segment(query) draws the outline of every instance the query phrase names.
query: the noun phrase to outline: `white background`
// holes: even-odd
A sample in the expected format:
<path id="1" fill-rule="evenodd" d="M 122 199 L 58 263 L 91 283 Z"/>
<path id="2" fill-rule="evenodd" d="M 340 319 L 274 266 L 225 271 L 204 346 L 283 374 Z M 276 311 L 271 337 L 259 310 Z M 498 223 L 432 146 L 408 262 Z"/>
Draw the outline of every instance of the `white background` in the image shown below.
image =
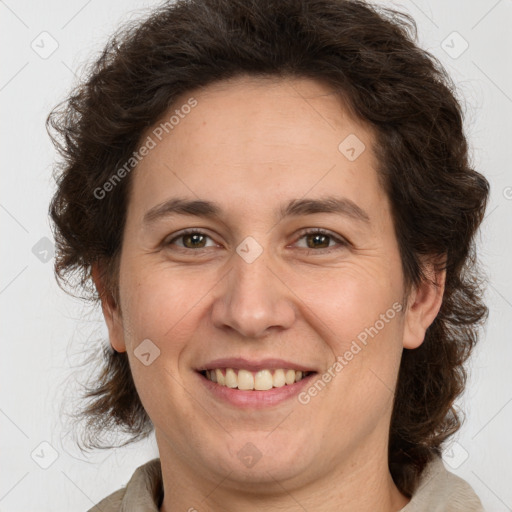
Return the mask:
<path id="1" fill-rule="evenodd" d="M 96 350 L 105 331 L 98 313 L 63 293 L 54 282 L 50 242 L 52 238 L 46 211 L 54 188 L 50 169 L 56 156 L 43 125 L 48 112 L 66 95 L 84 63 L 97 55 L 107 37 L 120 23 L 139 16 L 156 3 L 149 0 L 48 0 L 41 2 L 22 0 L 0 1 L 0 30 L 2 61 L 0 78 L 1 138 L 0 228 L 2 232 L 0 278 L 1 371 L 0 406 L 1 450 L 0 511 L 84 511 L 126 483 L 137 466 L 158 455 L 153 438 L 128 448 L 82 454 L 76 447 L 64 411 L 73 409 L 79 364 L 88 353 Z M 512 81 L 511 53 L 512 0 L 404 0 L 384 3 L 411 13 L 419 26 L 419 43 L 442 61 L 456 82 L 465 102 L 466 128 L 470 140 L 474 165 L 491 183 L 491 199 L 479 242 L 481 259 L 490 281 L 486 298 L 491 311 L 485 334 L 471 362 L 471 380 L 461 405 L 467 412 L 467 420 L 445 456 L 446 465 L 472 485 L 488 511 L 512 511 L 512 374 L 511 367 L 512 289 L 511 252 L 512 184 L 511 155 Z M 30 45 L 49 52 L 53 38 L 59 46 L 49 58 L 42 58 Z M 52 463 L 46 470 L 39 466 Z"/>

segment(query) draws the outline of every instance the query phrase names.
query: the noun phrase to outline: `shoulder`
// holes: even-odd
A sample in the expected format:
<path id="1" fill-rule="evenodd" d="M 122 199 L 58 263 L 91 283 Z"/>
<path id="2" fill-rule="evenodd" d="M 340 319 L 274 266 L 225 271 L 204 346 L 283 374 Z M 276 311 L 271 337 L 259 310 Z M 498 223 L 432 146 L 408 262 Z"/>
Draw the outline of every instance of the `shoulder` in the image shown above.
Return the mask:
<path id="1" fill-rule="evenodd" d="M 155 458 L 137 468 L 130 479 L 126 486 L 114 492 L 106 497 L 89 510 L 87 512 L 158 512 L 161 498 L 163 494 L 163 490 L 160 458 Z"/>
<path id="2" fill-rule="evenodd" d="M 471 486 L 463 479 L 447 470 L 441 458 L 437 457 L 430 462 L 423 472 L 420 483 L 411 500 L 400 512 L 441 512 L 445 511 L 456 512 L 485 512 L 480 500 Z"/>

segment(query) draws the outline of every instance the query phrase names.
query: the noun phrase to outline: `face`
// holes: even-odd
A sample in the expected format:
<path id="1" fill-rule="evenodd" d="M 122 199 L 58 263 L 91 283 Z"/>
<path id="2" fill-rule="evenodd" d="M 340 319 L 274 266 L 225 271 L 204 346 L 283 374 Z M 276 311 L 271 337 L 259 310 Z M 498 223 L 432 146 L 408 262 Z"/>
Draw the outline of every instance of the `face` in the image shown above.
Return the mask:
<path id="1" fill-rule="evenodd" d="M 419 345 L 440 304 L 430 290 L 412 290 L 405 302 L 404 280 L 389 202 L 378 180 L 373 131 L 350 115 L 339 98 L 323 84 L 307 79 L 275 80 L 241 77 L 206 87 L 180 99 L 161 122 L 180 110 L 171 128 L 152 127 L 141 140 L 152 147 L 133 172 L 120 264 L 119 304 L 103 304 L 112 344 L 117 351 L 127 351 L 138 394 L 155 427 L 161 459 L 170 458 L 183 472 L 217 482 L 228 474 L 231 485 L 262 485 L 275 479 L 303 484 L 336 472 L 361 470 L 373 460 L 387 459 L 387 439 L 395 384 L 402 350 Z"/>

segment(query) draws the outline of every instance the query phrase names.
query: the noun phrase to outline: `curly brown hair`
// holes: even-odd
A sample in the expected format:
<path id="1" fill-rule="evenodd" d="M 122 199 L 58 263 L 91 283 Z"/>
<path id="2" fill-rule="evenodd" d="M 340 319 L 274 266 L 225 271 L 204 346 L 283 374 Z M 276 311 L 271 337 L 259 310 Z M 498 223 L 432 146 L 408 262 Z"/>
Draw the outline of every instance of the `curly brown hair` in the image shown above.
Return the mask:
<path id="1" fill-rule="evenodd" d="M 129 174 L 99 201 L 96 193 L 133 154 L 147 128 L 155 124 L 181 94 L 238 75 L 312 78 L 331 85 L 355 115 L 375 128 L 380 180 L 391 202 L 393 218 L 407 287 L 425 280 L 422 261 L 425 256 L 439 257 L 438 270 L 447 270 L 443 303 L 420 348 L 403 351 L 389 436 L 389 468 L 399 490 L 410 498 L 427 462 L 441 452 L 442 443 L 461 426 L 460 413 L 453 404 L 467 383 L 463 364 L 470 355 L 488 311 L 481 298 L 484 281 L 476 265 L 475 234 L 483 218 L 490 190 L 487 180 L 470 166 L 463 126 L 463 114 L 453 83 L 437 59 L 417 46 L 417 26 L 409 15 L 356 0 L 180 0 L 157 7 L 145 20 L 126 26 L 113 35 L 99 58 L 90 67 L 88 77 L 48 116 L 47 129 L 64 159 L 56 169 L 57 189 L 50 206 L 57 246 L 55 269 L 59 284 L 70 284 L 70 277 L 78 277 L 71 287 L 81 287 L 92 301 L 100 300 L 91 280 L 91 265 L 101 262 L 111 295 L 117 298 L 118 263 L 131 180 Z M 106 346 L 100 375 L 84 394 L 90 400 L 81 413 L 86 422 L 89 447 L 103 447 L 101 433 L 118 427 L 131 435 L 129 442 L 148 436 L 153 427 L 135 389 L 126 353 L 119 353 Z"/>

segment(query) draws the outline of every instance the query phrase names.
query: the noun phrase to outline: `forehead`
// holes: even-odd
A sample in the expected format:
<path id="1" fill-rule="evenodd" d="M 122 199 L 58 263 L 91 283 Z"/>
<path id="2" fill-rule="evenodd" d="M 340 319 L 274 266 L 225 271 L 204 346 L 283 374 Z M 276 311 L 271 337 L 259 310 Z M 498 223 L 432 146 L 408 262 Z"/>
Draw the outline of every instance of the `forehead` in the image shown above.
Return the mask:
<path id="1" fill-rule="evenodd" d="M 137 166 L 134 172 L 133 200 L 141 207 L 141 201 L 147 209 L 172 196 L 207 197 L 217 202 L 232 206 L 244 199 L 243 207 L 263 210 L 270 205 L 288 198 L 329 195 L 336 191 L 356 202 L 368 203 L 382 195 L 376 172 L 377 163 L 373 152 L 374 134 L 368 126 L 351 115 L 337 93 L 323 83 L 308 79 L 258 78 L 246 76 L 216 83 L 180 96 L 161 119 L 142 136 L 142 142 L 152 139 L 153 147 Z"/>

